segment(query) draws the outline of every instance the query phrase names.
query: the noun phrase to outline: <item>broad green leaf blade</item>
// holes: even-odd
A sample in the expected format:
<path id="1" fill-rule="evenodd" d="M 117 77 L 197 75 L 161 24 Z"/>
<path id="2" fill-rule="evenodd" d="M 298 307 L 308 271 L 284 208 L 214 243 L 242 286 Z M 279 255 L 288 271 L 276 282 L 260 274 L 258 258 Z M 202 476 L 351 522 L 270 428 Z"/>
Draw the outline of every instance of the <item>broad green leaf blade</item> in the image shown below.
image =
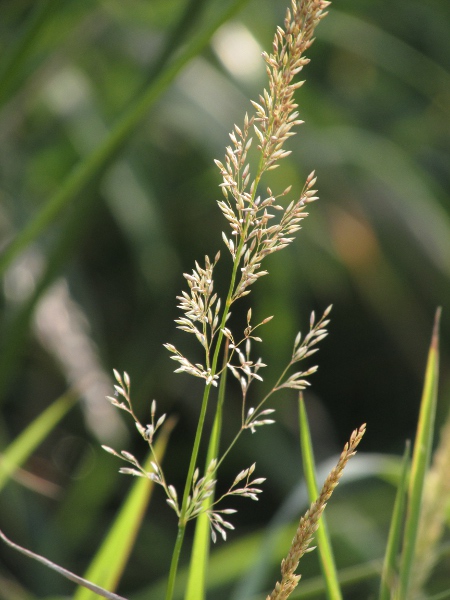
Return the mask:
<path id="1" fill-rule="evenodd" d="M 379 600 L 390 600 L 392 596 L 394 578 L 398 568 L 397 560 L 400 552 L 401 538 L 405 515 L 406 502 L 408 482 L 408 476 L 410 464 L 410 444 L 407 442 L 403 458 L 401 477 L 398 486 L 392 517 L 383 568 L 381 580 Z"/>
<path id="2" fill-rule="evenodd" d="M 122 507 L 114 523 L 84 576 L 87 580 L 92 581 L 101 587 L 110 590 L 115 590 L 122 574 L 135 540 L 155 483 L 148 478 L 138 477 Z M 160 462 L 163 458 L 169 437 L 174 425 L 174 420 L 168 420 L 164 425 L 155 446 L 155 451 Z M 84 587 L 79 587 L 74 596 L 74 600 L 96 600 L 96 595 Z M 150 455 L 144 466 L 145 469 L 152 470 L 150 463 L 152 459 Z"/>
<path id="3" fill-rule="evenodd" d="M 430 463 L 437 398 L 439 367 L 439 351 L 438 347 L 439 333 L 439 325 L 441 310 L 440 307 L 436 313 L 434 327 L 428 357 L 419 418 L 413 454 L 410 480 L 409 484 L 407 518 L 405 528 L 402 558 L 399 579 L 399 600 L 407 600 L 416 544 L 421 508 L 425 476 Z"/>
<path id="4" fill-rule="evenodd" d="M 331 600 L 342 600 L 342 593 L 340 587 L 334 558 L 325 518 L 323 514 L 316 534 L 321 565 L 326 584 L 327 596 Z M 302 458 L 304 474 L 308 490 L 310 502 L 314 502 L 317 498 L 319 494 L 316 481 L 316 476 L 314 459 L 311 438 L 303 397 L 300 394 L 299 403 L 299 416 Z"/>
<path id="5" fill-rule="evenodd" d="M 0 490 L 1 490 L 15 470 L 22 465 L 35 449 L 40 444 L 75 403 L 76 397 L 74 393 L 69 391 L 58 399 L 32 422 L 8 447 L 0 458 Z"/>

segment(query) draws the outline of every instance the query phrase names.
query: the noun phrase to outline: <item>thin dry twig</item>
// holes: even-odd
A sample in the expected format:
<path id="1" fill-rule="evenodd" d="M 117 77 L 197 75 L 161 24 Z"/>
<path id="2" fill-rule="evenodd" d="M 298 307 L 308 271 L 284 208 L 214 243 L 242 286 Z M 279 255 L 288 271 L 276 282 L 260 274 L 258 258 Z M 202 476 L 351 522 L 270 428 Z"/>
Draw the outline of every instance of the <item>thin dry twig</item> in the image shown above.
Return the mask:
<path id="1" fill-rule="evenodd" d="M 126 598 L 108 591 L 85 579 L 41 556 L 13 542 L 0 529 L 0 537 L 7 545 L 28 557 L 37 561 L 77 584 L 82 586 L 109 600 L 127 600 Z"/>

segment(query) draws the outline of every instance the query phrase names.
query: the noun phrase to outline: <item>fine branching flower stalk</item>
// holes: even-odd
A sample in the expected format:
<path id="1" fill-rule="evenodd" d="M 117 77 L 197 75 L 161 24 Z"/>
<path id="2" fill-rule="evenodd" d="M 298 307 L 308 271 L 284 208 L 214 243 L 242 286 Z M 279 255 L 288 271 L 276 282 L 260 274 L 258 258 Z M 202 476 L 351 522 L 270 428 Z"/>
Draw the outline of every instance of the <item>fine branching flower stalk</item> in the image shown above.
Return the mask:
<path id="1" fill-rule="evenodd" d="M 231 255 L 233 263 L 228 293 L 222 309 L 219 299 L 213 293 L 213 269 L 220 257 L 216 255 L 213 266 L 207 256 L 204 269 L 199 267 L 186 277 L 191 293 L 184 293 L 179 307 L 186 312 L 180 327 L 191 329 L 205 350 L 205 364 L 191 365 L 172 345 L 168 349 L 173 352 L 172 357 L 181 364 L 180 370 L 205 379 L 205 386 L 197 429 L 185 484 L 177 537 L 171 564 L 166 600 L 172 599 L 179 557 L 184 537 L 189 492 L 196 466 L 211 387 L 218 384 L 217 366 L 231 306 L 238 299 L 248 294 L 250 285 L 268 272 L 261 269 L 261 264 L 265 257 L 285 247 L 294 240 L 292 235 L 300 228 L 300 221 L 306 217 L 305 206 L 316 199 L 314 187 L 316 180 L 314 173 L 308 175 L 299 200 L 291 202 L 285 209 L 276 202 L 290 192 L 290 186 L 277 196 L 268 187 L 265 195 L 258 195 L 261 179 L 265 173 L 276 168 L 280 160 L 290 153 L 282 148 L 286 140 L 294 134 L 293 127 L 300 124 L 293 93 L 303 84 L 292 80 L 309 61 L 303 54 L 312 45 L 314 29 L 323 17 L 329 3 L 324 0 L 293 0 L 291 10 L 287 9 L 284 31 L 280 26 L 275 34 L 272 54 L 264 53 L 269 81 L 269 89 L 264 91 L 259 103 L 252 103 L 257 113 L 254 117 L 245 116 L 243 128 L 236 126 L 229 136 L 233 145 L 226 148 L 225 164 L 216 160 L 223 179 L 221 187 L 225 199 L 218 203 L 231 228 L 231 236 L 223 233 L 222 237 Z M 255 175 L 252 180 L 247 154 L 252 143 L 252 128 L 259 141 L 260 160 Z M 271 224 L 276 212 L 282 212 L 278 221 Z M 223 315 L 219 320 L 220 309 Z"/>
<path id="2" fill-rule="evenodd" d="M 288 554 L 281 564 L 281 581 L 277 582 L 273 591 L 265 600 L 285 600 L 292 594 L 302 576 L 295 573 L 302 556 L 313 549 L 310 545 L 319 525 L 319 520 L 331 495 L 338 484 L 346 465 L 350 458 L 356 454 L 356 449 L 364 435 L 366 426 L 365 424 L 352 433 L 349 441 L 345 446 L 336 465 L 329 474 L 316 501 L 312 503 L 310 507 L 300 520 Z"/>
<path id="3" fill-rule="evenodd" d="M 223 303 L 214 290 L 214 271 L 220 258 L 219 251 L 212 261 L 207 255 L 202 266 L 197 261 L 192 272 L 184 274 L 188 288 L 177 297 L 182 316 L 175 320 L 178 328 L 195 336 L 202 348 L 203 361 L 193 363 L 172 344 L 165 344 L 177 366 L 176 373 L 185 373 L 204 380 L 205 384 L 194 441 L 181 500 L 173 486 L 167 483 L 161 467 L 155 457 L 152 473 L 146 473 L 136 459 L 127 452 L 118 453 L 110 448 L 106 450 L 131 464 L 121 472 L 138 476 L 147 476 L 164 488 L 168 503 L 178 515 L 178 530 L 169 573 L 166 600 L 172 599 L 179 559 L 187 522 L 203 511 L 209 516 L 213 540 L 219 534 L 225 539 L 225 530 L 233 528 L 221 515 L 231 514 L 235 509 L 219 509 L 216 505 L 226 497 L 239 495 L 256 500 L 262 478 L 251 480 L 254 465 L 240 473 L 225 495 L 214 502 L 217 469 L 241 433 L 247 429 L 255 433 L 257 426 L 273 423 L 272 410 L 262 407 L 274 392 L 284 388 L 302 390 L 308 385 L 307 378 L 315 372 L 317 366 L 288 375 L 288 369 L 315 352 L 313 346 L 325 337 L 329 307 L 317 324 L 312 314 L 309 334 L 301 341 L 300 333 L 296 339 L 291 360 L 273 388 L 255 408 L 246 406 L 248 390 L 253 381 L 262 379 L 260 372 L 265 366 L 261 359 L 253 360 L 251 356 L 252 341 L 260 342 L 254 331 L 273 317 L 268 317 L 254 327 L 251 322 L 251 309 L 247 316 L 247 326 L 241 339 L 237 342 L 228 324 L 232 305 L 239 299 L 249 294 L 251 285 L 268 272 L 261 267 L 265 258 L 289 245 L 307 214 L 306 206 L 317 199 L 315 172 L 308 174 L 299 198 L 283 206 L 280 201 L 291 192 L 290 186 L 277 195 L 268 187 L 262 189 L 262 178 L 268 172 L 278 167 L 281 160 L 291 153 L 284 149 L 285 142 L 294 134 L 294 127 L 301 124 L 293 94 L 304 82 L 293 80 L 310 60 L 303 55 L 311 45 L 315 28 L 326 13 L 329 2 L 322 0 L 293 0 L 291 8 L 287 10 L 284 28 L 278 27 L 273 42 L 272 53 L 263 53 L 268 77 L 268 87 L 254 104 L 255 116 L 245 115 L 243 127 L 235 126 L 230 134 L 231 144 L 227 147 L 224 161 L 215 160 L 222 177 L 221 189 L 224 197 L 218 204 L 231 230 L 221 234 L 232 261 L 229 288 Z M 219 435 L 212 435 L 208 454 L 210 458 L 203 477 L 199 477 L 197 462 L 210 393 L 224 376 L 227 369 L 239 380 L 242 394 L 242 422 L 240 430 L 228 449 L 218 458 Z M 153 450 L 153 438 L 164 417 L 155 418 L 156 405 L 152 404 L 152 424 L 145 426 L 138 421 L 131 405 L 128 376 L 115 373 L 118 384 L 116 391 L 125 401 L 109 398 L 117 407 L 130 413 L 134 419 L 138 430 Z M 253 140 L 252 134 L 257 136 L 258 157 L 253 168 L 248 155 Z M 225 341 L 228 346 L 225 364 L 218 366 Z M 220 401 L 216 408 L 216 424 L 222 405 Z"/>

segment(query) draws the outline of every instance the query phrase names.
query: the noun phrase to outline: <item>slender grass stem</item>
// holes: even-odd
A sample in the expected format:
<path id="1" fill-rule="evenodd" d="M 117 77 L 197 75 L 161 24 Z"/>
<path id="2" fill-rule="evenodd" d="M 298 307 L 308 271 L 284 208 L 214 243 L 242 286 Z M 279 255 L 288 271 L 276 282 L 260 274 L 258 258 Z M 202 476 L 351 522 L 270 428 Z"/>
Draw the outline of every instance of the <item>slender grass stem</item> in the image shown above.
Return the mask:
<path id="1" fill-rule="evenodd" d="M 178 567 L 179 559 L 184 538 L 185 531 L 186 525 L 181 523 L 180 520 L 178 527 L 178 531 L 176 540 L 172 556 L 171 564 L 169 573 L 168 580 L 166 595 L 166 600 L 171 600 L 173 597 L 174 589 Z"/>
<path id="2" fill-rule="evenodd" d="M 180 554 L 183 542 L 187 522 L 186 517 L 188 499 L 199 450 L 207 408 L 211 385 L 211 383 L 205 387 L 200 414 L 189 465 L 184 491 L 178 526 L 178 532 L 172 556 L 168 580 L 168 584 L 166 594 L 166 600 L 171 600 L 173 597 L 174 588 L 178 566 Z"/>

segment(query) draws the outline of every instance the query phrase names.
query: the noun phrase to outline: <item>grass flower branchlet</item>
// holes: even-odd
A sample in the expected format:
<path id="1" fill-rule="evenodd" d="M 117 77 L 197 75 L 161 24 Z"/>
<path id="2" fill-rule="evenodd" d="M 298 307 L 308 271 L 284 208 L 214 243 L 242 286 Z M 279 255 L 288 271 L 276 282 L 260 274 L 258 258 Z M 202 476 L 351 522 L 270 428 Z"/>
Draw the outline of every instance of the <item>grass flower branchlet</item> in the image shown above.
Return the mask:
<path id="1" fill-rule="evenodd" d="M 325 10 L 329 3 L 322 0 L 293 0 L 291 9 L 287 11 L 284 30 L 280 26 L 275 34 L 272 54 L 264 53 L 270 87 L 253 104 L 255 116 L 245 115 L 243 127 L 235 126 L 230 135 L 231 145 L 227 147 L 224 161 L 215 160 L 222 177 L 221 187 L 224 199 L 217 202 L 231 230 L 221 235 L 232 260 L 232 268 L 227 296 L 224 302 L 214 290 L 214 271 L 220 259 L 219 251 L 212 262 L 206 255 L 203 267 L 197 261 L 192 272 L 183 274 L 189 288 L 177 297 L 182 316 L 176 319 L 177 328 L 195 336 L 202 349 L 204 361 L 193 363 L 170 342 L 164 345 L 179 366 L 174 371 L 203 379 L 205 384 L 199 419 L 184 490 L 181 501 L 174 486 L 167 484 L 161 467 L 155 459 L 152 473 L 146 473 L 134 456 L 107 448 L 109 452 L 130 463 L 131 467 L 121 468 L 122 473 L 149 477 L 164 488 L 168 503 L 178 516 L 178 534 L 172 559 L 166 599 L 172 598 L 179 557 L 187 522 L 204 513 L 208 516 L 212 540 L 216 541 L 218 533 L 225 541 L 227 531 L 235 528 L 225 517 L 234 513 L 237 509 L 217 507 L 227 498 L 239 496 L 257 500 L 264 478 L 252 479 L 255 464 L 239 473 L 226 493 L 215 500 L 218 469 L 243 432 L 274 423 L 274 409 L 264 406 L 271 396 L 282 389 L 304 390 L 309 384 L 308 378 L 317 370 L 317 366 L 291 372 L 298 364 L 316 352 L 318 343 L 326 336 L 330 306 L 318 321 L 312 312 L 307 336 L 296 336 L 290 361 L 266 396 L 254 407 L 247 407 L 249 389 L 253 382 L 263 380 L 261 370 L 267 366 L 261 359 L 252 357 L 252 343 L 262 343 L 262 338 L 254 332 L 271 320 L 271 316 L 252 326 L 252 309 L 247 312 L 247 324 L 242 335 L 236 337 L 229 324 L 232 305 L 239 299 L 249 294 L 251 285 L 269 272 L 261 266 L 267 256 L 283 249 L 293 241 L 303 219 L 307 218 L 306 206 L 317 199 L 315 172 L 308 175 L 299 198 L 283 206 L 282 201 L 291 191 L 290 185 L 277 195 L 268 186 L 263 193 L 260 189 L 263 174 L 278 167 L 280 160 L 289 155 L 283 144 L 294 134 L 293 128 L 301 124 L 293 94 L 304 83 L 293 80 L 308 62 L 303 53 L 312 45 L 314 28 L 325 15 Z M 242 398 L 241 427 L 228 447 L 218 457 L 220 432 L 211 433 L 209 454 L 211 458 L 202 478 L 196 465 L 211 388 L 217 387 L 228 371 L 238 380 Z M 302 520 L 291 550 L 282 567 L 283 578 L 271 598 L 286 598 L 299 578 L 294 572 L 301 555 L 306 551 L 325 505 L 364 432 L 363 428 L 354 433 L 339 462 L 328 478 L 319 498 Z M 115 372 L 117 381 L 116 392 L 124 398 L 125 402 L 110 398 L 115 406 L 130 413 L 135 420 L 138 430 L 153 450 L 153 439 L 165 416 L 156 420 L 153 402 L 151 423 L 145 427 L 136 418 L 129 395 L 130 379 Z M 258 140 L 259 161 L 254 168 L 254 177 L 248 155 L 254 133 Z M 222 368 L 217 367 L 224 340 L 226 344 L 225 359 Z M 219 423 L 224 398 L 217 405 L 215 422 Z"/>
<path id="2" fill-rule="evenodd" d="M 268 317 L 255 326 L 251 323 L 251 308 L 247 315 L 247 326 L 242 335 L 236 337 L 229 324 L 232 305 L 239 299 L 249 294 L 251 285 L 269 272 L 261 266 L 265 258 L 291 244 L 307 215 L 306 206 L 317 199 L 315 172 L 308 175 L 299 198 L 284 205 L 281 201 L 292 192 L 290 185 L 279 193 L 261 185 L 264 174 L 276 168 L 290 152 L 284 149 L 285 142 L 294 134 L 293 128 L 301 124 L 293 94 L 304 83 L 293 80 L 310 60 L 303 55 L 312 44 L 314 29 L 324 16 L 329 3 L 324 0 L 293 0 L 291 8 L 287 10 L 284 27 L 276 30 L 271 54 L 263 53 L 269 84 L 257 102 L 252 102 L 255 112 L 253 116 L 245 115 L 243 127 L 235 126 L 230 135 L 231 144 L 227 147 L 224 161 L 215 161 L 222 177 L 221 189 L 224 198 L 217 203 L 231 230 L 222 233 L 222 238 L 231 256 L 232 264 L 228 291 L 223 301 L 214 290 L 214 272 L 221 257 L 218 251 L 212 261 L 207 255 L 202 267 L 197 261 L 192 272 L 183 274 L 189 288 L 177 297 L 182 315 L 175 321 L 178 328 L 193 335 L 202 348 L 203 360 L 194 363 L 169 342 L 165 346 L 178 366 L 174 371 L 203 379 L 205 383 L 197 427 L 183 493 L 180 498 L 174 487 L 166 482 L 161 466 L 155 461 L 152 474 L 145 474 L 136 459 L 127 453 L 106 449 L 132 465 L 121 471 L 134 475 L 148 476 L 164 488 L 168 503 L 178 515 L 178 533 L 173 554 L 166 599 L 172 598 L 179 557 L 187 522 L 204 512 L 208 515 L 213 542 L 220 534 L 225 540 L 226 530 L 234 527 L 221 516 L 231 514 L 236 510 L 216 508 L 225 498 L 237 495 L 257 500 L 263 478 L 251 479 L 255 464 L 238 475 L 226 494 L 214 501 L 218 469 L 243 432 L 249 430 L 254 434 L 259 426 L 272 424 L 274 409 L 263 406 L 273 393 L 284 388 L 303 390 L 308 384 L 308 377 L 316 371 L 316 366 L 288 374 L 292 367 L 318 350 L 314 346 L 325 337 L 330 306 L 316 324 L 314 313 L 310 322 L 310 331 L 302 341 L 300 334 L 296 338 L 291 360 L 271 390 L 256 407 L 247 407 L 248 391 L 254 381 L 262 381 L 261 369 L 267 367 L 261 358 L 252 358 L 252 343 L 261 343 L 261 337 L 254 332 L 273 317 Z M 199 476 L 198 457 L 211 390 L 225 377 L 228 370 L 239 382 L 242 398 L 242 415 L 241 426 L 228 448 L 219 454 L 220 427 L 211 433 L 208 454 L 211 458 L 203 476 Z M 136 418 L 129 396 L 129 377 L 117 378 L 116 392 L 124 398 L 125 402 L 110 398 L 115 406 L 130 413 L 135 420 L 137 428 L 152 450 L 154 435 L 163 418 L 156 420 L 152 408 L 152 423 L 144 427 Z M 254 164 L 248 158 L 254 134 L 257 138 L 258 157 Z M 224 392 L 216 407 L 215 423 L 220 423 L 224 397 Z M 219 358 L 226 346 L 225 362 L 219 367 Z"/>

